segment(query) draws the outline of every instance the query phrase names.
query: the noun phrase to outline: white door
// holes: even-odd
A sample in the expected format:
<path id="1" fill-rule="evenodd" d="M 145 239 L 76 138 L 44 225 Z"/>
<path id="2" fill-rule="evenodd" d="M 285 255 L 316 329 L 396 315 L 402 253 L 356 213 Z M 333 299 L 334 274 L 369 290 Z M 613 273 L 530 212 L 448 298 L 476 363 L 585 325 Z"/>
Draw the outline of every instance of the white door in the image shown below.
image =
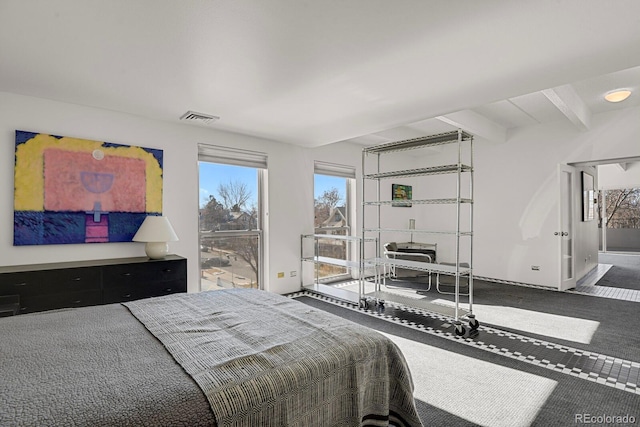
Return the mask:
<path id="1" fill-rule="evenodd" d="M 576 287 L 575 266 L 575 223 L 574 200 L 576 168 L 566 165 L 559 165 L 558 171 L 559 189 L 559 216 L 558 227 L 554 234 L 558 241 L 558 252 L 560 260 L 558 290 L 564 290 Z"/>

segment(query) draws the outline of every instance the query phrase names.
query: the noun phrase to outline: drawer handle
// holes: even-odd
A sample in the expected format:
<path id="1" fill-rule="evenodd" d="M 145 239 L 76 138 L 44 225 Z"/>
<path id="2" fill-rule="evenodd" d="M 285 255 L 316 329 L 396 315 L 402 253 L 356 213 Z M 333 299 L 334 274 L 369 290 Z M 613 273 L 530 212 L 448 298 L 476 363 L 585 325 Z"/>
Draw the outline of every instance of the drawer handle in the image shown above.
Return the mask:
<path id="1" fill-rule="evenodd" d="M 171 292 L 172 290 L 172 288 L 167 288 L 166 287 L 165 292 Z"/>
<path id="2" fill-rule="evenodd" d="M 131 294 L 126 294 L 121 297 L 125 298 L 130 298 L 131 296 Z"/>
<path id="3" fill-rule="evenodd" d="M 80 277 L 76 277 L 71 280 L 73 281 L 80 281 L 83 279 Z"/>
<path id="4" fill-rule="evenodd" d="M 15 286 L 26 286 L 27 284 L 27 282 L 21 282 L 23 283 L 17 283 L 13 285 Z"/>
<path id="5" fill-rule="evenodd" d="M 127 272 L 126 273 L 122 273 L 123 276 L 131 276 L 131 273 Z"/>
<path id="6" fill-rule="evenodd" d="M 82 302 L 82 300 L 77 300 L 73 301 L 74 304 L 78 304 Z"/>
<path id="7" fill-rule="evenodd" d="M 163 269 L 163 272 L 172 272 L 172 269 L 168 268 L 167 269 Z"/>

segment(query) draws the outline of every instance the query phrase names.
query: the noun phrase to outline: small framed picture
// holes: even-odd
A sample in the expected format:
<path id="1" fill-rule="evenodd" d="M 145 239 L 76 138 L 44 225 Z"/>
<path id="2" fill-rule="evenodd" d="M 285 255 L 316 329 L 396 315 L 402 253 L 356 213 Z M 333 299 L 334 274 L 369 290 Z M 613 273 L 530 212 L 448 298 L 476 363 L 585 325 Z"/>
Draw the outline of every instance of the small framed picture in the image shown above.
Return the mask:
<path id="1" fill-rule="evenodd" d="M 398 184 L 392 184 L 392 207 L 412 207 L 411 199 L 412 201 L 412 186 L 408 185 Z"/>

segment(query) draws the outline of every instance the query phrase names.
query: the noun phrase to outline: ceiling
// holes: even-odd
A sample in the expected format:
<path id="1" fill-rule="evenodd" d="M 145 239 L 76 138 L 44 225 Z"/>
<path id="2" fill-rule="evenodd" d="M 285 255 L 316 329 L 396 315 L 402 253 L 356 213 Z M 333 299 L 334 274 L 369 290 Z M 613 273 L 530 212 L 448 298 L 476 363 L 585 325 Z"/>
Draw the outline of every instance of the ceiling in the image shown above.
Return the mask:
<path id="1" fill-rule="evenodd" d="M 640 3 L 636 0 L 540 0 L 532 1 L 494 0 L 393 0 L 0 0 L 0 91 L 107 109 L 177 123 L 187 110 L 221 117 L 212 123 L 190 121 L 182 123 L 235 132 L 310 147 L 343 141 L 371 144 L 448 131 L 458 126 L 490 140 L 505 141 L 511 128 L 557 120 L 569 120 L 579 130 L 589 129 L 591 115 L 612 109 L 640 106 Z M 601 100 L 604 93 L 620 87 L 633 89 L 632 97 L 616 105 Z"/>

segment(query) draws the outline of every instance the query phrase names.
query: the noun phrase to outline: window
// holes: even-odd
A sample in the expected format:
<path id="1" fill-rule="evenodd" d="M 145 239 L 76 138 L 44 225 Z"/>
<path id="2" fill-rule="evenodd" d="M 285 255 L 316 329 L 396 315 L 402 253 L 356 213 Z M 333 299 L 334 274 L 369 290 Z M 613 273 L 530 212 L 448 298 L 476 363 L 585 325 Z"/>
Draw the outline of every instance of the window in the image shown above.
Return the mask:
<path id="1" fill-rule="evenodd" d="M 640 216 L 640 188 L 626 188 L 622 189 L 612 189 L 602 190 L 598 195 L 598 202 L 599 228 L 601 229 L 599 250 L 604 251 L 640 252 Z M 606 225 L 603 229 L 603 224 Z"/>
<path id="2" fill-rule="evenodd" d="M 237 287 L 246 288 L 262 288 L 261 278 L 264 241 L 262 237 L 263 211 L 262 188 L 266 173 L 266 155 L 259 153 L 205 145 L 199 145 L 199 182 L 200 192 L 199 209 L 200 259 L 201 271 L 200 290 L 211 290 Z"/>
<path id="3" fill-rule="evenodd" d="M 316 162 L 314 180 L 314 225 L 316 234 L 339 235 L 352 235 L 353 228 L 351 219 L 354 215 L 351 211 L 353 204 L 351 198 L 354 193 L 352 189 L 355 184 L 355 169 L 351 167 L 321 162 Z M 325 239 L 320 239 L 318 249 L 320 256 L 349 260 L 354 257 L 354 249 L 345 240 Z M 348 272 L 346 268 L 327 264 L 319 264 L 319 279 L 325 282 L 344 280 L 347 276 Z"/>

